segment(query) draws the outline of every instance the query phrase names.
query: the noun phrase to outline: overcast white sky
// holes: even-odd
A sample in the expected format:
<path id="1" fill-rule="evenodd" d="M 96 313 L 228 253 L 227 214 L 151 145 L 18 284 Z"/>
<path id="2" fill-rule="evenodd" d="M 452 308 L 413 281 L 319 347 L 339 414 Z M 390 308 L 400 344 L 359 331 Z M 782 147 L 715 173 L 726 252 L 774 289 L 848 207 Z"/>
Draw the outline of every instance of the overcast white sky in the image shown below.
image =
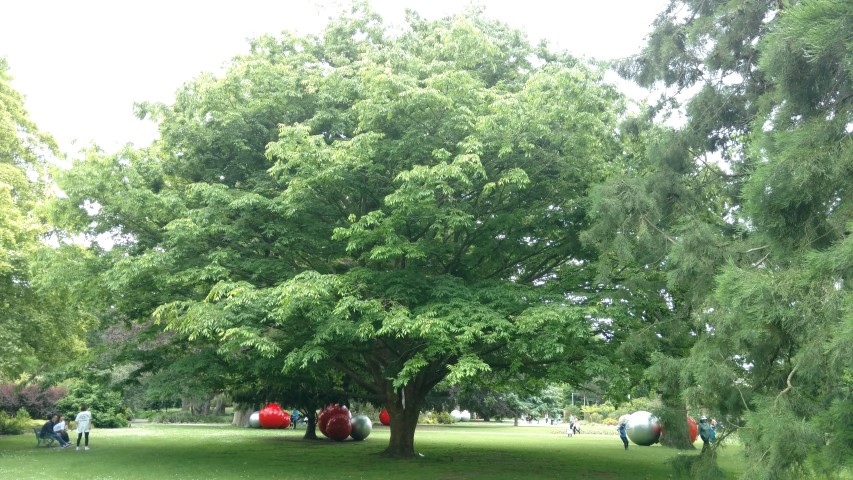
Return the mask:
<path id="1" fill-rule="evenodd" d="M 3 4 L 0 20 L 0 55 L 9 61 L 14 87 L 25 96 L 30 117 L 43 130 L 53 134 L 65 151 L 72 154 L 92 141 L 111 152 L 128 142 L 144 146 L 156 136 L 155 125 L 133 118 L 132 104 L 139 101 L 170 102 L 179 86 L 204 71 L 216 71 L 230 58 L 247 50 L 247 39 L 284 30 L 306 33 L 319 32 L 331 16 L 350 3 L 345 0 L 210 0 L 206 1 L 182 0 L 9 0 Z M 484 6 L 486 15 L 524 30 L 533 43 L 543 38 L 573 54 L 601 58 L 618 58 L 638 52 L 656 14 L 663 9 L 668 0 L 480 0 L 473 3 Z M 455 0 L 371 0 L 371 5 L 390 25 L 402 25 L 405 8 L 415 9 L 425 18 L 437 18 L 459 12 L 472 2 Z"/>

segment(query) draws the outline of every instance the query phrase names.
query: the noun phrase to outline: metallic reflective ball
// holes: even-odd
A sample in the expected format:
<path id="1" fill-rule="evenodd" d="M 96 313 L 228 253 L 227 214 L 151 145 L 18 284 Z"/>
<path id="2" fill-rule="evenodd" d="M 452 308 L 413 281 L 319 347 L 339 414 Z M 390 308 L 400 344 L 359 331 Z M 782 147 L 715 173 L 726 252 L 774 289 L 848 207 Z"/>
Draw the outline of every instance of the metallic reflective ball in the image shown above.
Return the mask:
<path id="1" fill-rule="evenodd" d="M 450 416 L 457 422 L 460 422 L 462 418 L 462 412 L 456 409 L 455 409 L 450 412 Z"/>
<path id="2" fill-rule="evenodd" d="M 469 411 L 467 410 L 463 410 L 460 414 L 460 421 L 463 422 L 467 422 L 471 420 L 471 415 Z"/>
<path id="3" fill-rule="evenodd" d="M 261 427 L 260 422 L 260 413 L 259 411 L 255 411 L 250 415 L 249 420 L 249 426 L 252 428 L 259 428 Z"/>
<path id="4" fill-rule="evenodd" d="M 661 430 L 660 424 L 657 418 L 649 412 L 643 411 L 639 411 L 629 415 L 626 431 L 628 438 L 634 443 L 641 446 L 649 446 L 658 442 Z"/>
<path id="5" fill-rule="evenodd" d="M 350 436 L 355 440 L 359 441 L 363 440 L 369 436 L 372 430 L 372 421 L 365 415 L 355 415 L 350 421 L 352 430 Z"/>

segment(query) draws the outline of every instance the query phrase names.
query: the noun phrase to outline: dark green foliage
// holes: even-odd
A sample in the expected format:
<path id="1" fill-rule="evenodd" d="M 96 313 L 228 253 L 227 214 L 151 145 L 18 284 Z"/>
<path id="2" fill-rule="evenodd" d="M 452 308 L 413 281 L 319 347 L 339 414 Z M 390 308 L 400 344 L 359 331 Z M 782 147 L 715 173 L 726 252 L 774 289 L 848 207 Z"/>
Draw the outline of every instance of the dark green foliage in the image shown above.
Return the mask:
<path id="1" fill-rule="evenodd" d="M 84 382 L 76 381 L 70 387 L 67 395 L 56 404 L 59 412 L 73 421 L 83 404 L 88 406 L 93 418 L 92 423 L 95 428 L 120 428 L 127 427 L 129 420 L 134 417 L 132 411 L 122 403 L 122 398 L 119 392 L 112 391 L 97 385 Z"/>
<path id="2" fill-rule="evenodd" d="M 729 477 L 724 472 L 717 464 L 716 455 L 678 455 L 670 459 L 669 462 L 673 467 L 676 479 L 707 480 L 721 480 Z"/>
<path id="3" fill-rule="evenodd" d="M 152 412 L 146 416 L 151 422 L 156 423 L 178 424 L 181 423 L 208 423 L 229 424 L 232 419 L 232 415 L 199 415 L 192 412 L 180 411 L 164 411 L 160 412 Z"/>
<path id="4" fill-rule="evenodd" d="M 0 411 L 0 435 L 16 435 L 24 433 L 28 431 L 32 424 L 32 419 L 27 410 L 22 407 L 13 415 L 9 415 L 4 411 Z"/>
<path id="5" fill-rule="evenodd" d="M 633 186 L 618 202 L 597 198 L 593 211 L 600 214 L 590 234 L 604 254 L 601 272 L 630 290 L 628 299 L 657 338 L 638 344 L 656 351 L 648 377 L 671 408 L 686 404 L 726 418 L 727 426 L 738 429 L 749 459 L 747 478 L 794 478 L 843 476 L 850 468 L 848 421 L 839 406 L 849 402 L 850 343 L 851 226 L 853 163 L 853 61 L 853 10 L 849 2 L 832 0 L 747 2 L 674 0 L 659 18 L 644 53 L 621 64 L 622 71 L 643 84 L 669 87 L 671 96 L 648 112 L 662 116 L 683 106 L 684 124 L 679 129 L 660 132 L 660 146 L 649 149 L 649 168 L 622 183 Z M 665 290 L 668 308 L 647 309 L 647 299 Z M 669 337 L 680 330 L 665 325 L 681 325 L 680 342 Z M 678 95 L 692 87 L 692 96 Z M 722 160 L 724 169 L 712 165 Z"/>

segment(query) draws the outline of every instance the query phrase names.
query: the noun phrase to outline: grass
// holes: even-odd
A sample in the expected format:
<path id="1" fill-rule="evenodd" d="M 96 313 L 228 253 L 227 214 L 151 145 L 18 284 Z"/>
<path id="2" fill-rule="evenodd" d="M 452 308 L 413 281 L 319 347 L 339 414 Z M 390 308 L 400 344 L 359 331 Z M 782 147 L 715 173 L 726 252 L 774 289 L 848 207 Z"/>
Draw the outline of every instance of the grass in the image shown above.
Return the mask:
<path id="1" fill-rule="evenodd" d="M 415 460 L 392 460 L 378 454 L 387 446 L 389 430 L 377 425 L 366 441 L 360 442 L 302 441 L 303 430 L 259 430 L 227 426 L 135 425 L 130 429 L 92 430 L 89 451 L 36 448 L 33 434 L 0 437 L 0 478 L 20 480 L 52 477 L 89 480 L 180 479 L 192 480 L 269 478 L 284 479 L 440 479 L 452 480 L 475 479 L 545 479 L 568 478 L 591 479 L 673 479 L 673 468 L 667 463 L 680 452 L 660 447 L 632 447 L 625 452 L 617 435 L 587 435 L 567 438 L 558 427 L 516 427 L 472 422 L 447 426 L 420 426 L 416 435 L 416 447 L 425 457 Z M 720 465 L 731 479 L 743 470 L 739 447 L 732 447 L 719 453 Z"/>

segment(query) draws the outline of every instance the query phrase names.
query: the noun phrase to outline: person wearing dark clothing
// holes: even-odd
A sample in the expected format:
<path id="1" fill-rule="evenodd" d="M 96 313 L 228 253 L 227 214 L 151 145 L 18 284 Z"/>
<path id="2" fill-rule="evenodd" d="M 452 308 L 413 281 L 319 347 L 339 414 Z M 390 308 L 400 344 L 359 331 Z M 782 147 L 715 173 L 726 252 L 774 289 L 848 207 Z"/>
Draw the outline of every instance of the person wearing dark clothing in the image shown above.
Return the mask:
<path id="1" fill-rule="evenodd" d="M 703 442 L 703 447 L 701 452 L 704 453 L 709 447 L 711 439 L 712 433 L 712 428 L 708 421 L 707 417 L 703 415 L 700 419 L 699 427 L 698 428 L 700 436 Z"/>
<path id="2" fill-rule="evenodd" d="M 620 437 L 624 445 L 624 449 L 627 450 L 629 445 L 628 446 L 627 429 L 626 423 L 622 422 L 624 423 L 620 423 L 617 429 L 620 435 Z"/>
<path id="3" fill-rule="evenodd" d="M 58 415 L 53 415 L 41 428 L 40 436 L 43 438 L 53 437 L 63 448 L 70 446 L 70 442 L 64 441 L 60 435 L 56 432 L 54 432 L 54 427 L 59 419 Z"/>

